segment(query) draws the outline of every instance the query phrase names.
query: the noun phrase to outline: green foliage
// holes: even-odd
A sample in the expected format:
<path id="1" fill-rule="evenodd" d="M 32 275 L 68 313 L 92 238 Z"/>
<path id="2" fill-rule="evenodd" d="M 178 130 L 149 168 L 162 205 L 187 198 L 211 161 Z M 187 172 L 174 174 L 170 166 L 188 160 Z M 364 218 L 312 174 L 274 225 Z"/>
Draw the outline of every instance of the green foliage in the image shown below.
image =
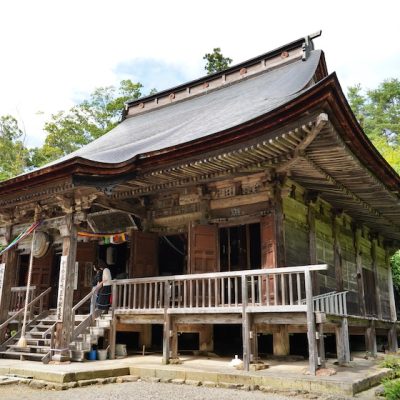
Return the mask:
<path id="1" fill-rule="evenodd" d="M 385 399 L 392 400 L 396 400 L 400 399 L 400 379 L 396 379 L 398 380 L 385 380 L 383 383 L 384 391 L 384 395 Z"/>
<path id="2" fill-rule="evenodd" d="M 392 370 L 395 374 L 395 376 L 400 376 L 400 358 L 395 356 L 386 356 L 384 360 L 381 362 L 380 366 L 384 368 L 388 368 Z"/>
<path id="3" fill-rule="evenodd" d="M 123 108 L 126 101 L 139 98 L 141 95 L 142 84 L 138 83 L 134 83 L 130 80 L 122 80 L 118 89 L 112 86 L 108 87 L 102 87 L 95 89 L 88 99 L 73 107 L 67 111 L 60 111 L 59 113 L 52 115 L 50 121 L 45 123 L 44 129 L 47 133 L 43 148 L 35 148 L 30 151 L 29 167 L 37 167 L 68 154 L 87 144 L 105 134 L 117 125 L 120 119 Z"/>
<path id="4" fill-rule="evenodd" d="M 22 141 L 23 133 L 19 127 L 16 119 L 10 115 L 5 115 L 0 117 L 0 152 L 1 156 L 0 161 L 0 181 L 7 179 L 22 173 L 25 167 L 25 162 L 27 155 L 27 151 Z"/>
<path id="5" fill-rule="evenodd" d="M 399 250 L 392 256 L 391 261 L 392 273 L 393 279 L 393 283 L 397 290 L 400 291 L 400 250 Z"/>
<path id="6" fill-rule="evenodd" d="M 364 95 L 361 85 L 356 85 L 348 88 L 348 96 L 349 102 L 357 119 L 367 135 L 383 156 L 396 171 L 400 174 L 400 81 L 397 79 L 388 79 L 381 83 L 377 89 L 367 90 Z"/>
<path id="7" fill-rule="evenodd" d="M 224 57 L 221 52 L 221 48 L 214 48 L 212 53 L 206 53 L 204 57 L 202 58 L 207 61 L 206 62 L 205 68 L 207 72 L 208 75 L 221 71 L 228 68 L 232 62 L 232 59 L 228 57 Z"/>

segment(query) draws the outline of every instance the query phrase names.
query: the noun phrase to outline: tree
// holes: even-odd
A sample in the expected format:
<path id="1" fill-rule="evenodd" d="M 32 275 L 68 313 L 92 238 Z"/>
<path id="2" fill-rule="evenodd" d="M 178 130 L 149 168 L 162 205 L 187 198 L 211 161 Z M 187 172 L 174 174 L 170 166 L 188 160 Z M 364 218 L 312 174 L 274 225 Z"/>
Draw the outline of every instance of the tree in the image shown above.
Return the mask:
<path id="1" fill-rule="evenodd" d="M 400 250 L 399 250 L 392 256 L 391 261 L 392 270 L 393 278 L 393 283 L 398 292 L 400 292 Z"/>
<path id="2" fill-rule="evenodd" d="M 1 156 L 0 161 L 0 181 L 7 179 L 22 173 L 25 167 L 25 162 L 27 154 L 27 150 L 24 145 L 22 140 L 23 138 L 23 131 L 19 128 L 17 120 L 12 115 L 5 115 L 0 117 L 0 152 Z"/>
<path id="3" fill-rule="evenodd" d="M 73 107 L 67 111 L 61 111 L 51 116 L 51 120 L 45 123 L 44 129 L 48 134 L 42 148 L 30 149 L 28 167 L 37 167 L 68 154 L 87 144 L 105 134 L 117 125 L 120 120 L 125 101 L 140 98 L 142 86 L 140 83 L 134 83 L 130 80 L 122 80 L 118 89 L 112 86 L 96 88 L 91 94 L 88 99 Z"/>
<path id="4" fill-rule="evenodd" d="M 206 53 L 203 58 L 203 59 L 207 61 L 205 67 L 206 70 L 208 75 L 221 71 L 228 68 L 232 62 L 232 59 L 228 57 L 224 57 L 222 53 L 220 48 L 214 48 L 212 53 Z"/>
<path id="5" fill-rule="evenodd" d="M 361 85 L 356 85 L 348 88 L 348 96 L 349 102 L 357 119 L 367 135 L 383 156 L 399 174 L 400 172 L 400 81 L 397 79 L 388 79 L 381 83 L 377 89 L 367 90 L 364 95 Z"/>

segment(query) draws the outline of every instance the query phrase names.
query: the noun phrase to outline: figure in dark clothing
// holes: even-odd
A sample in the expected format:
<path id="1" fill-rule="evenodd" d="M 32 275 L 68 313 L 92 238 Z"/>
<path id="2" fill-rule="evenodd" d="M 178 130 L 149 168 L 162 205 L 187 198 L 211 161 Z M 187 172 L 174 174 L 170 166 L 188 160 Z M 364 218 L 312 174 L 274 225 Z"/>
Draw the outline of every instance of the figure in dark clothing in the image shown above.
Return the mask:
<path id="1" fill-rule="evenodd" d="M 99 260 L 98 267 L 102 273 L 101 277 L 101 281 L 97 284 L 98 290 L 96 305 L 96 308 L 107 312 L 111 304 L 111 282 L 112 280 L 110 271 L 107 266 L 107 265 L 103 260 Z"/>

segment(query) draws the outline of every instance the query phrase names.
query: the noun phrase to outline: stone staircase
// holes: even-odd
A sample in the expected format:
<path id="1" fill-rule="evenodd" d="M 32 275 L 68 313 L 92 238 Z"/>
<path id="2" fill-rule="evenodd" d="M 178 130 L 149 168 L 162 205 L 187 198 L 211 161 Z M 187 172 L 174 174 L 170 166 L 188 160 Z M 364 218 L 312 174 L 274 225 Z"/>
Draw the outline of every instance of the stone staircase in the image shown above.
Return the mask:
<path id="1" fill-rule="evenodd" d="M 0 347 L 0 357 L 23 360 L 41 361 L 47 364 L 51 359 L 54 352 L 51 348 L 51 344 L 54 336 L 56 321 L 55 309 L 43 312 L 31 320 L 26 327 L 26 335 L 27 347 L 22 348 L 18 346 L 18 340 L 20 339 L 21 331 L 14 336 L 5 341 Z M 85 357 L 85 353 L 89 351 L 92 345 L 97 344 L 99 338 L 105 335 L 105 331 L 110 328 L 111 322 L 111 314 L 104 314 L 97 316 L 94 320 L 94 324 L 85 328 L 75 339 L 69 346 L 71 359 L 74 361 L 83 361 Z M 87 319 L 87 315 L 75 315 L 75 327 L 79 326 L 81 322 Z"/>

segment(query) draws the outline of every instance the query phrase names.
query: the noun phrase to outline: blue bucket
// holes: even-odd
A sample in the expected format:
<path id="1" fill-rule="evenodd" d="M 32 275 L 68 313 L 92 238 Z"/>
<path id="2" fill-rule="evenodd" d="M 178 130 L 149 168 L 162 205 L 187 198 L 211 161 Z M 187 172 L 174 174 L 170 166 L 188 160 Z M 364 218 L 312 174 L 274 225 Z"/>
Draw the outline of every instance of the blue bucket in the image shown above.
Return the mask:
<path id="1" fill-rule="evenodd" d="M 97 354 L 96 350 L 92 350 L 88 352 L 87 356 L 88 360 L 92 360 L 90 361 L 96 360 L 96 356 Z"/>

